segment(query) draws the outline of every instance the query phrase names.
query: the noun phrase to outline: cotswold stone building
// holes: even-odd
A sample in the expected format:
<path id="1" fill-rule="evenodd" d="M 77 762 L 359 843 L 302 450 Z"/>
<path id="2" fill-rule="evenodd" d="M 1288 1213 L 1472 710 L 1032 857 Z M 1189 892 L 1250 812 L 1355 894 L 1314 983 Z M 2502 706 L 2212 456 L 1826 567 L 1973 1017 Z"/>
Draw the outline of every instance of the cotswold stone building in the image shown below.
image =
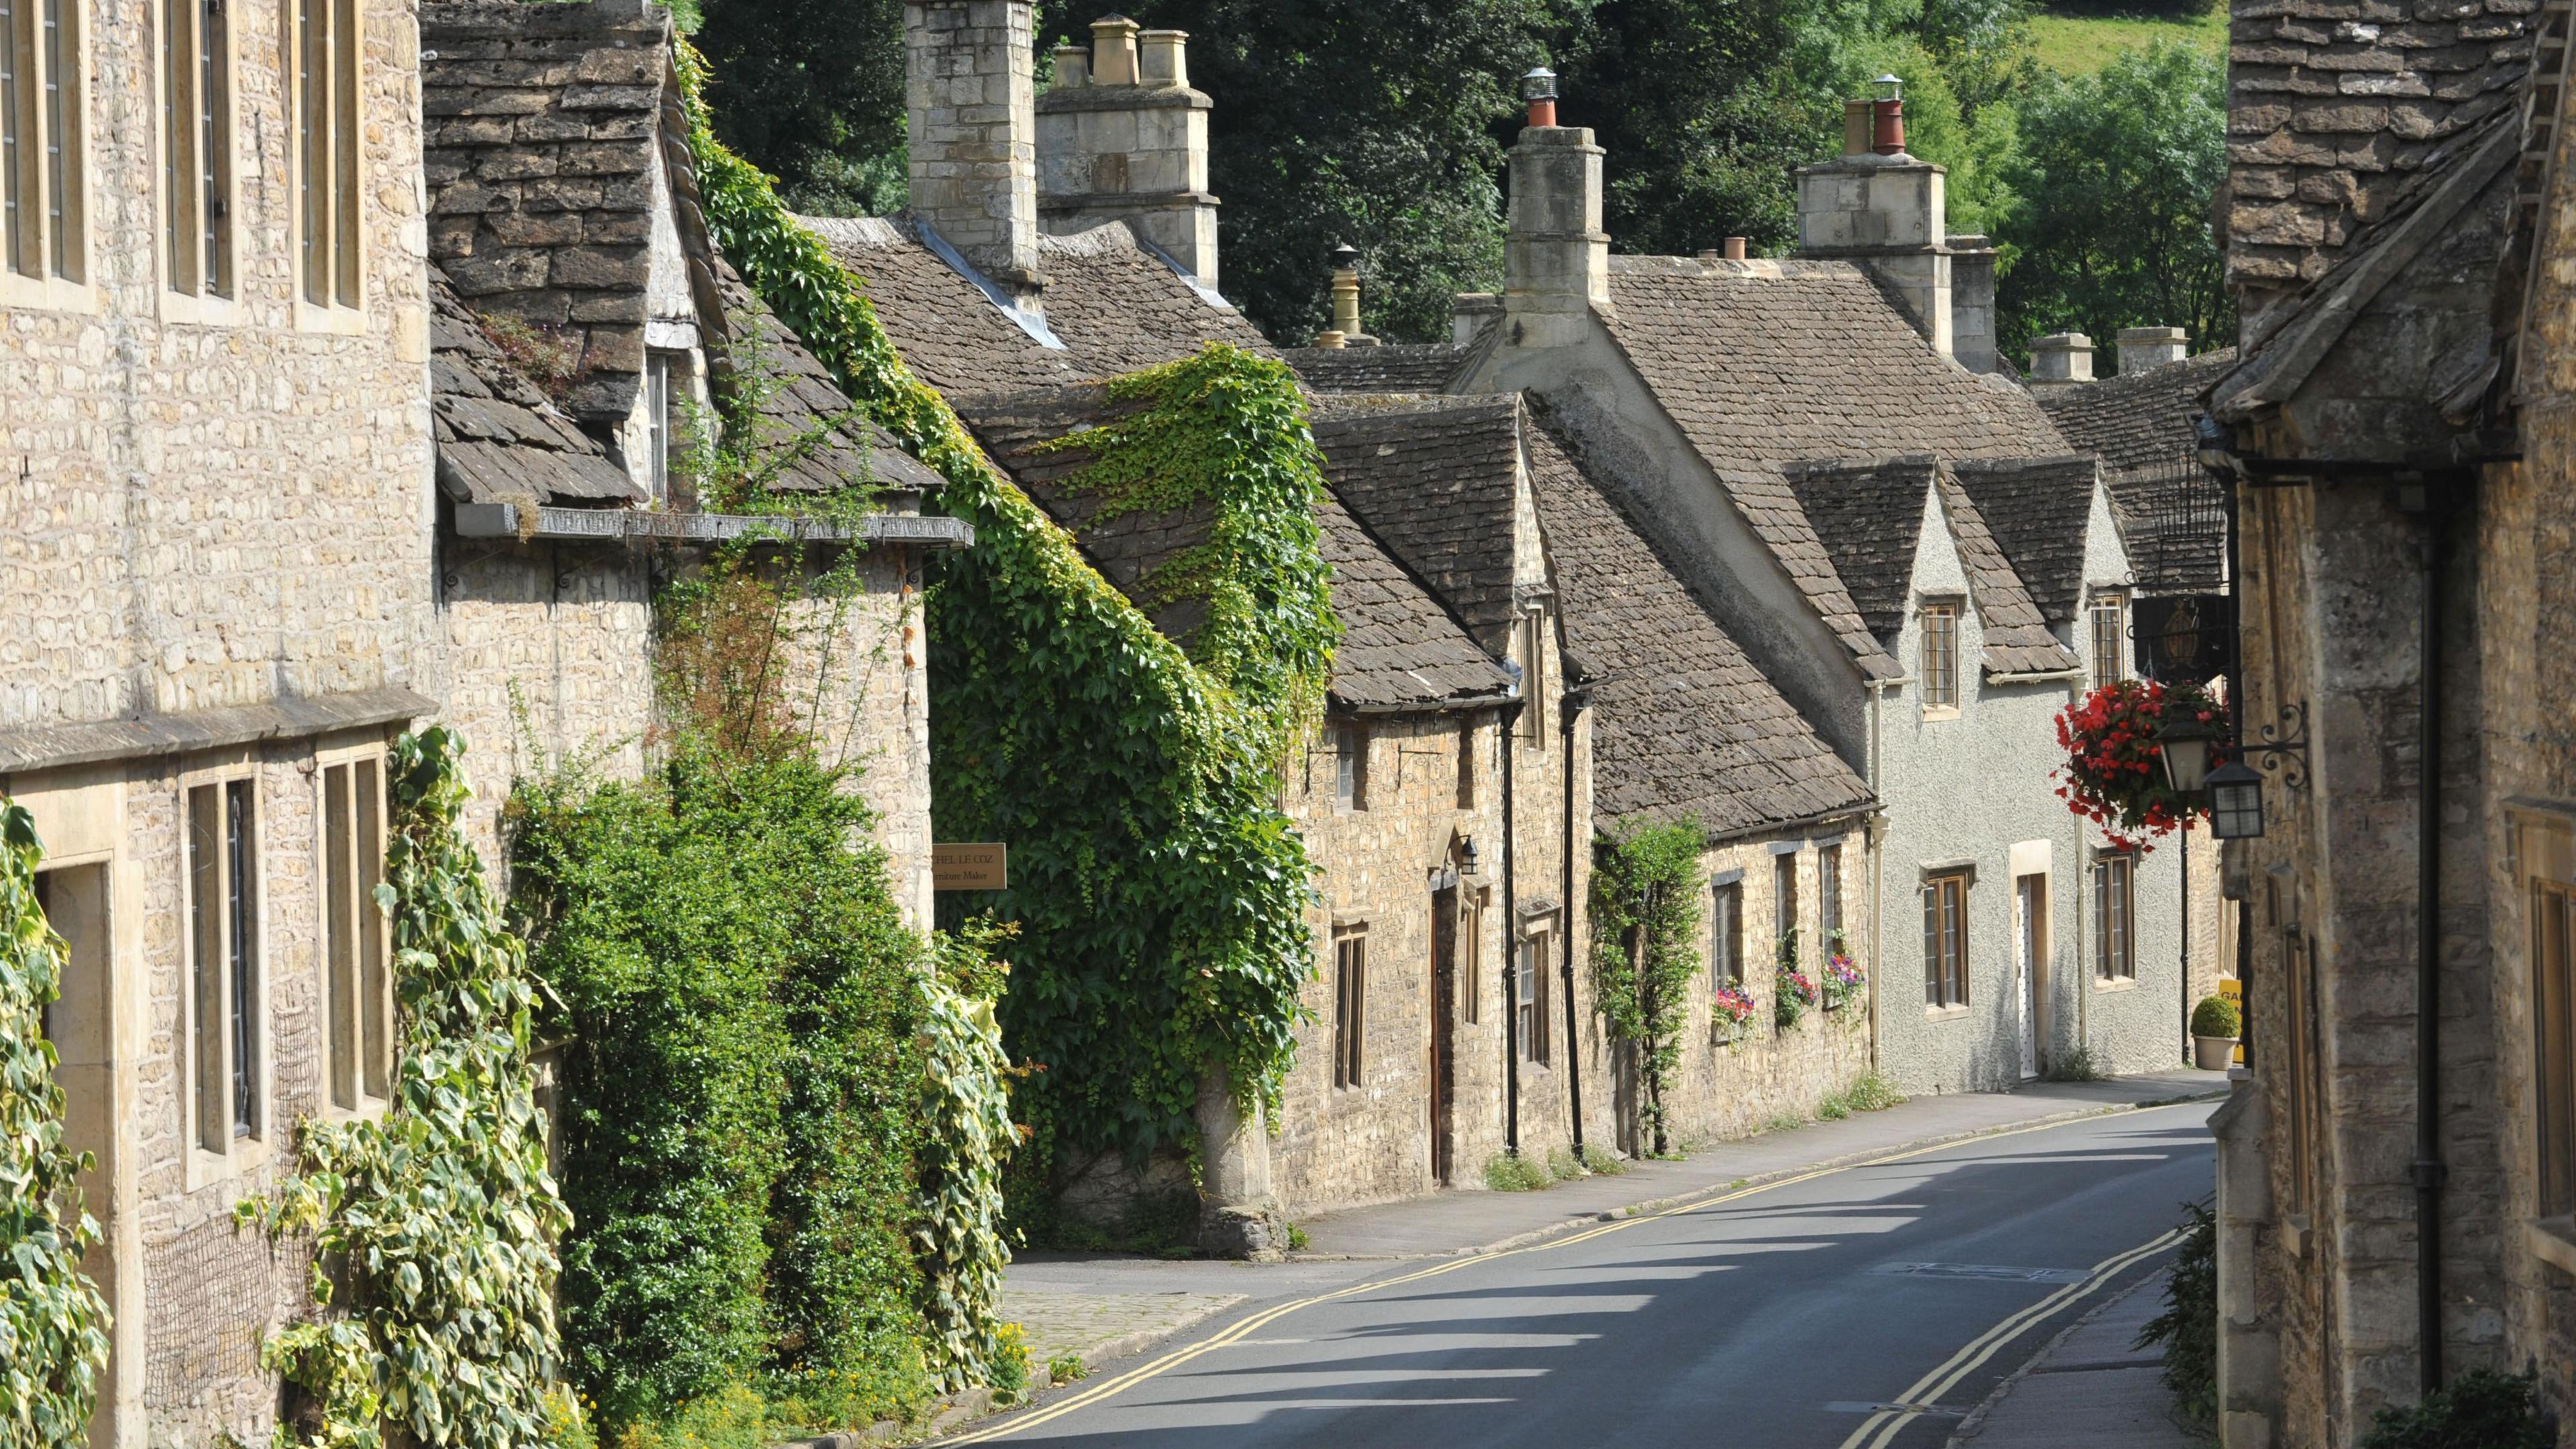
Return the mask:
<path id="1" fill-rule="evenodd" d="M 2576 690 L 2568 628 L 2570 255 L 2563 16 L 2512 4 L 2473 5 L 2359 25 L 2322 6 L 2294 4 L 2234 25 L 2228 270 L 2246 317 L 2237 364 L 2208 391 L 2205 457 L 2232 481 L 2238 518 L 2242 711 L 2265 783 L 2263 831 L 2231 862 L 2229 886 L 2247 905 L 2248 1069 L 2218 1120 L 2221 1427 L 2229 1446 L 2352 1444 L 2377 1414 L 2473 1368 L 2532 1368 L 2564 1438 L 2575 1429 L 2576 1069 L 2571 1067 L 2570 910 L 2576 791 L 2564 721 Z"/>

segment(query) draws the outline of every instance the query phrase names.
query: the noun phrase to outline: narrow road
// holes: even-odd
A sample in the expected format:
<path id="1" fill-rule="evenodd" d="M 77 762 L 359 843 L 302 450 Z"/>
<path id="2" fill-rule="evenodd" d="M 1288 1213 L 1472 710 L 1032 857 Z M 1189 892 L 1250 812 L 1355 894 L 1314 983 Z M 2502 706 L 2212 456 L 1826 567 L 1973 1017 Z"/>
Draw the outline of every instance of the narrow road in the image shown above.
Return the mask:
<path id="1" fill-rule="evenodd" d="M 1340 1288 L 1250 1304 L 1192 1341 L 1106 1372 L 945 1442 L 1104 1446 L 1539 1449 L 1595 1445 L 1743 1446 L 1747 1449 L 1922 1449 L 1943 1444 L 1961 1415 L 2075 1315 L 2165 1259 L 2182 1201 L 2207 1197 L 2213 1177 L 2206 1102 L 2023 1131 L 1742 1190 L 1491 1256 L 1388 1265 Z"/>

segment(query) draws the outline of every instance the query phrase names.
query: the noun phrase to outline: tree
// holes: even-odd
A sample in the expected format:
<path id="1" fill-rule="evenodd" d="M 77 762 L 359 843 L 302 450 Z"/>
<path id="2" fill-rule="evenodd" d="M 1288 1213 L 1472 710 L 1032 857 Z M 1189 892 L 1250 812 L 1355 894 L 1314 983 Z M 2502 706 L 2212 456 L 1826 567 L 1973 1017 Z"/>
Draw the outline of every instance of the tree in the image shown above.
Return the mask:
<path id="1" fill-rule="evenodd" d="M 1666 1092 L 1680 1057 L 1680 1032 L 1689 1014 L 1688 983 L 1697 966 L 1692 944 L 1698 937 L 1703 879 L 1699 867 L 1703 830 L 1693 821 L 1648 825 L 1598 844 L 1591 891 L 1592 951 L 1596 1003 L 1613 1035 L 1633 1047 L 1643 1089 L 1640 1112 L 1657 1156 L 1669 1150 Z"/>
<path id="2" fill-rule="evenodd" d="M 2007 172 L 2015 199 L 1999 230 L 2009 263 L 1999 289 L 2001 345 L 2017 355 L 2035 335 L 2072 328 L 2104 340 L 2128 326 L 2183 326 L 2202 341 L 2233 335 L 2235 318 L 2208 212 L 2225 167 L 2225 76 L 2219 60 L 2191 47 L 2163 44 L 2122 55 L 2094 75 L 2041 80 L 2019 104 L 2021 147 Z"/>
<path id="3" fill-rule="evenodd" d="M 901 210 L 908 195 L 905 156 L 905 70 L 902 0 L 841 0 L 827 7 L 812 0 L 680 0 L 675 17 L 709 62 L 714 76 L 713 108 L 718 139 L 778 178 L 789 205 L 812 214 L 873 215 Z"/>

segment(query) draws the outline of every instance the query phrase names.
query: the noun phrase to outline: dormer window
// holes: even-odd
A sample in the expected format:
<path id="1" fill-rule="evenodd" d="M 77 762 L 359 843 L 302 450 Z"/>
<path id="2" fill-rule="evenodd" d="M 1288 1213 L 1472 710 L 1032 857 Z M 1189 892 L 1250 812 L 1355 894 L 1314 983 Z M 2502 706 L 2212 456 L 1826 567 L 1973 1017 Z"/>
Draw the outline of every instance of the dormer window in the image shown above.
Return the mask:
<path id="1" fill-rule="evenodd" d="M 1957 709 L 1959 700 L 1958 671 L 1958 632 L 1959 606 L 1954 600 L 1924 604 L 1920 613 L 1920 672 L 1923 709 L 1929 711 Z"/>
<path id="2" fill-rule="evenodd" d="M 648 353 L 644 403 L 646 438 L 644 465 L 638 481 L 645 485 L 655 506 L 666 504 L 670 495 L 673 355 L 668 352 Z"/>
<path id="3" fill-rule="evenodd" d="M 2124 653 L 2128 634 L 2126 597 L 2116 593 L 2097 595 L 2090 606 L 2089 615 L 2092 656 L 2092 685 L 2097 689 L 2125 678 Z"/>

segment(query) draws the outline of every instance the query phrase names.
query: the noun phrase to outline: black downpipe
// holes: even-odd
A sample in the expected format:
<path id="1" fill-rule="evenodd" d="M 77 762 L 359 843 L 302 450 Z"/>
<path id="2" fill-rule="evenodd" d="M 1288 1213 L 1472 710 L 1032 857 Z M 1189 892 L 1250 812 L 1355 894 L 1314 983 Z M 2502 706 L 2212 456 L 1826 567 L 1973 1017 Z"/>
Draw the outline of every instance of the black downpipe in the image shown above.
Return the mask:
<path id="1" fill-rule="evenodd" d="M 2418 1260 L 2419 1373 L 2421 1390 L 2429 1395 L 2443 1385 L 2441 1194 L 2448 1171 L 2440 1153 L 2439 894 L 2441 876 L 2442 744 L 2439 719 L 2444 667 L 2442 591 L 2447 521 L 2440 505 L 2429 500 L 2423 514 L 2421 679 L 2419 687 L 2419 842 L 2417 1002 L 2417 1112 L 2415 1157 L 2411 1167 L 2417 1207 Z"/>
<path id="2" fill-rule="evenodd" d="M 2181 1021 L 2181 1056 L 2187 1066 L 2196 1063 L 2191 1027 L 2192 1008 L 2190 967 L 2192 943 L 2190 925 L 2191 876 L 2189 858 L 2190 831 L 2187 824 L 2179 836 L 2178 849 L 2181 876 L 2180 897 L 2180 945 L 2179 958 Z"/>
<path id="3" fill-rule="evenodd" d="M 1505 1151 L 1511 1157 L 1519 1156 L 1517 1117 L 1519 1079 L 1517 1065 L 1519 1057 L 1517 995 L 1517 969 L 1520 945 L 1514 873 L 1516 825 L 1514 779 L 1518 721 L 1527 703 L 1516 700 L 1506 711 L 1501 728 L 1503 827 L 1502 860 L 1501 864 L 1504 918 L 1503 1001 L 1506 1035 Z"/>
<path id="4" fill-rule="evenodd" d="M 1581 704 L 1581 695 L 1569 693 L 1560 703 L 1563 750 L 1560 766 L 1564 781 L 1561 832 L 1563 884 L 1560 915 L 1559 946 L 1564 997 L 1566 1058 L 1573 1152 L 1579 1166 L 1583 1160 L 1583 1130 L 1576 999 L 1574 870 L 1575 732 L 1576 713 Z"/>

